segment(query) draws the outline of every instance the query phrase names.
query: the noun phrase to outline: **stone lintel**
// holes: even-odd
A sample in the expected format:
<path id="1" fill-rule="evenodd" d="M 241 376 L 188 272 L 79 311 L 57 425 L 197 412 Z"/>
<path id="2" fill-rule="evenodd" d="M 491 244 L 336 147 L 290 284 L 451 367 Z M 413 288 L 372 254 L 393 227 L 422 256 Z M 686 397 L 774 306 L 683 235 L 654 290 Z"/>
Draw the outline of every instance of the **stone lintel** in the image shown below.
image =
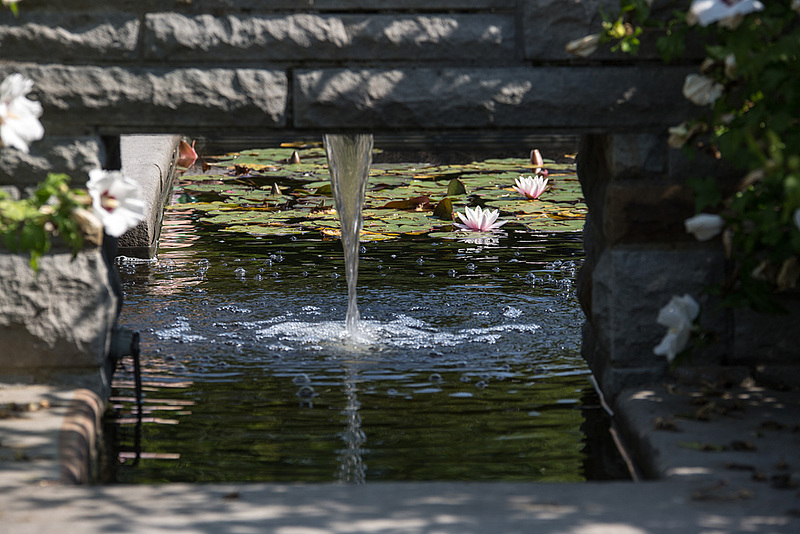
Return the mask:
<path id="1" fill-rule="evenodd" d="M 417 129 L 422 128 L 518 128 L 584 131 L 663 131 L 664 125 L 689 112 L 688 104 L 678 97 L 687 71 L 685 67 L 521 67 L 517 68 L 319 69 L 297 71 L 294 80 L 294 123 L 301 128 Z"/>

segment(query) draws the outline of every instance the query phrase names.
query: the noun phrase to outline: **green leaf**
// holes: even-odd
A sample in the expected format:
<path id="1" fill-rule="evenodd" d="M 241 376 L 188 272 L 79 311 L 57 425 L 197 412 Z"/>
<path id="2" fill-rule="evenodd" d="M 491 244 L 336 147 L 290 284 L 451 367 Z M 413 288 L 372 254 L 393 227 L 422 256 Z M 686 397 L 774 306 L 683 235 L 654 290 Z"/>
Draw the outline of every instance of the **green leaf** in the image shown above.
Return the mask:
<path id="1" fill-rule="evenodd" d="M 459 179 L 455 178 L 449 182 L 446 196 L 455 196 L 466 195 L 467 191 L 463 183 Z"/>

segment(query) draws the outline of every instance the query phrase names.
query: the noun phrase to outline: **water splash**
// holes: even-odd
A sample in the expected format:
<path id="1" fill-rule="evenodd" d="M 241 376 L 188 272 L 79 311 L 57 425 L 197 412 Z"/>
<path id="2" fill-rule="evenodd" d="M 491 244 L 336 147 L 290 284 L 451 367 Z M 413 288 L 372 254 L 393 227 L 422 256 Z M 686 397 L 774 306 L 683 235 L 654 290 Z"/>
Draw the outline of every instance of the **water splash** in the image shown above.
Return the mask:
<path id="1" fill-rule="evenodd" d="M 371 134 L 325 134 L 323 138 L 331 179 L 332 189 L 340 222 L 348 288 L 348 305 L 346 319 L 346 326 L 348 334 L 355 337 L 359 336 L 359 315 L 356 292 L 358 272 L 359 237 L 362 226 L 362 210 L 368 176 L 372 158 L 373 138 Z"/>

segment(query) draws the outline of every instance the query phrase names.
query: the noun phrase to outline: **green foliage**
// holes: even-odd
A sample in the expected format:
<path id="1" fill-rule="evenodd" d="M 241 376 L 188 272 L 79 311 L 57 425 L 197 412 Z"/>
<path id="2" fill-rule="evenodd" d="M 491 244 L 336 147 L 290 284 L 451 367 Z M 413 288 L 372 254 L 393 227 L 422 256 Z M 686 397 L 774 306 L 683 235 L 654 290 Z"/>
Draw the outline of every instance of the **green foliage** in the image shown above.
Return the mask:
<path id="1" fill-rule="evenodd" d="M 675 12 L 673 19 L 662 25 L 663 33 L 656 45 L 665 62 L 680 59 L 688 36 L 697 36 L 706 46 L 707 58 L 700 67 L 700 73 L 724 87 L 722 96 L 709 108 L 698 108 L 697 127 L 687 143 L 689 148 L 700 146 L 716 151 L 718 157 L 740 173 L 739 187 L 723 192 L 713 178 L 700 177 L 686 181 L 696 194 L 696 211 L 710 210 L 720 213 L 726 222 L 725 244 L 733 266 L 733 275 L 715 291 L 731 306 L 750 306 L 756 310 L 772 312 L 778 310 L 770 298 L 773 292 L 795 287 L 800 277 L 800 60 L 800 15 L 786 2 L 764 2 L 765 10 L 748 14 L 737 25 L 723 20 L 704 27 L 687 24 L 686 13 Z M 659 26 L 648 20 L 645 0 L 620 0 L 620 20 L 633 26 L 622 38 L 633 35 L 641 25 Z M 605 40 L 611 40 L 621 35 L 618 28 L 607 22 Z"/>
<path id="2" fill-rule="evenodd" d="M 51 249 L 51 239 L 56 236 L 76 253 L 83 245 L 83 231 L 73 215 L 76 209 L 88 204 L 88 196 L 84 191 L 68 188 L 69 176 L 62 174 L 49 174 L 45 180 L 34 190 L 30 197 L 17 201 L 10 198 L 7 194 L 0 192 L 0 236 L 5 247 L 15 253 L 26 252 L 30 254 L 30 263 L 33 269 L 38 270 L 38 260 Z"/>

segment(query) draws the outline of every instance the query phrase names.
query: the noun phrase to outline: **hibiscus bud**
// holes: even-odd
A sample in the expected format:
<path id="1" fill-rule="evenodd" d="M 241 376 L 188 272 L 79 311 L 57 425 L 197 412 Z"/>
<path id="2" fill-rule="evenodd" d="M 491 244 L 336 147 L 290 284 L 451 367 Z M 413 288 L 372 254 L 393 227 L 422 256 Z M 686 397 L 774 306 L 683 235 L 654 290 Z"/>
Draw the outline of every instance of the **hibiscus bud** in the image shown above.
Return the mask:
<path id="1" fill-rule="evenodd" d="M 571 41 L 565 45 L 565 51 L 571 54 L 581 57 L 588 57 L 596 51 L 600 43 L 600 34 L 591 34 L 579 39 Z"/>
<path id="2" fill-rule="evenodd" d="M 732 80 L 737 78 L 737 64 L 736 59 L 734 54 L 729 54 L 724 61 L 724 70 L 726 77 Z"/>
<path id="3" fill-rule="evenodd" d="M 701 213 L 683 221 L 687 232 L 693 234 L 698 241 L 705 241 L 709 240 L 717 235 L 721 232 L 725 225 L 724 219 L 718 215 Z"/>

